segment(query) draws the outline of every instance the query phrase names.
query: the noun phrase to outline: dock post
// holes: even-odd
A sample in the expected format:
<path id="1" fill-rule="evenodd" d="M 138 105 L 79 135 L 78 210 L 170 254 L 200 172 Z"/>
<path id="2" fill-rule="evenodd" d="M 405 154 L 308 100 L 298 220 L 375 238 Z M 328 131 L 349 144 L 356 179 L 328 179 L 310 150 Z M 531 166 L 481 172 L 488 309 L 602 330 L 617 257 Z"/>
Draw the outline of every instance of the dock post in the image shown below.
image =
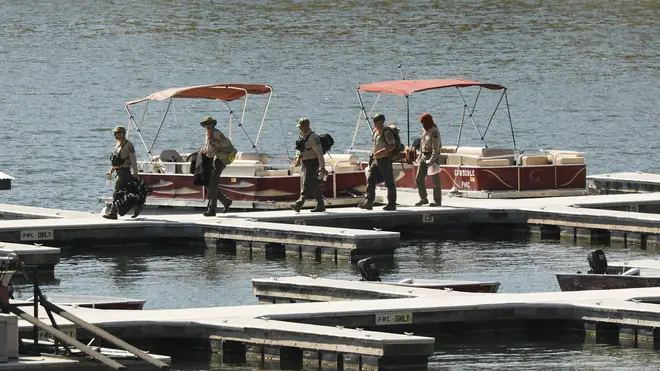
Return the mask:
<path id="1" fill-rule="evenodd" d="M 320 357 L 321 363 L 321 371 L 333 371 L 340 370 L 341 360 L 341 355 L 337 353 L 333 352 L 321 351 Z"/>
<path id="2" fill-rule="evenodd" d="M 637 330 L 637 347 L 641 349 L 656 350 L 654 349 L 660 348 L 657 344 L 660 344 L 660 334 L 658 330 L 654 328 L 640 327 Z"/>
<path id="3" fill-rule="evenodd" d="M 652 248 L 659 247 L 660 245 L 660 237 L 659 235 L 651 234 L 645 234 L 643 238 L 642 247 L 648 248 Z"/>
<path id="4" fill-rule="evenodd" d="M 636 348 L 637 346 L 637 331 L 635 327 L 619 326 L 618 341 L 619 345 L 623 347 Z"/>
<path id="5" fill-rule="evenodd" d="M 576 236 L 576 229 L 575 227 L 565 226 L 561 226 L 560 229 L 560 238 L 563 239 L 569 240 L 574 243 L 575 243 L 577 239 Z"/>
<path id="6" fill-rule="evenodd" d="M 376 371 L 385 369 L 395 371 L 420 371 L 428 369 L 428 356 L 412 356 L 390 357 L 382 357 L 361 355 L 361 371 Z"/>
<path id="7" fill-rule="evenodd" d="M 267 369 L 277 369 L 288 370 L 290 369 L 297 370 L 302 367 L 302 350 L 298 348 L 274 346 L 263 346 L 263 367 Z"/>
<path id="8" fill-rule="evenodd" d="M 343 370 L 346 371 L 360 371 L 361 366 L 360 368 L 361 362 L 360 355 L 356 354 L 348 353 L 344 353 L 343 356 Z"/>
<path id="9" fill-rule="evenodd" d="M 246 347 L 244 343 L 236 341 L 224 340 L 218 337 L 212 336 L 209 339 L 211 350 L 214 354 L 218 354 L 220 356 L 222 363 L 245 363 L 246 359 Z"/>
<path id="10" fill-rule="evenodd" d="M 318 246 L 311 246 L 301 245 L 301 254 L 303 259 L 311 259 L 319 261 L 321 260 L 321 248 Z"/>
<path id="11" fill-rule="evenodd" d="M 585 342 L 588 343 L 603 344 L 614 345 L 618 345 L 619 340 L 618 333 L 618 327 L 616 324 L 603 322 L 593 322 L 589 321 L 584 323 L 585 333 Z"/>
<path id="12" fill-rule="evenodd" d="M 307 371 L 319 371 L 321 364 L 320 352 L 318 350 L 304 349 L 302 351 L 302 370 Z"/>
<path id="13" fill-rule="evenodd" d="M 263 367 L 264 363 L 264 352 L 263 354 L 264 349 L 263 345 L 255 344 L 245 344 L 245 355 L 246 365 L 251 366 Z"/>
<path id="14" fill-rule="evenodd" d="M 259 242 L 253 241 L 251 244 L 252 256 L 254 259 L 254 256 L 263 256 L 267 258 L 271 257 L 284 256 L 285 254 L 285 248 L 283 244 L 266 242 Z"/>
<path id="15" fill-rule="evenodd" d="M 626 247 L 637 245 L 641 245 L 642 237 L 641 233 L 635 232 L 622 231 L 612 230 L 610 233 L 610 244 L 614 245 L 618 245 Z"/>
<path id="16" fill-rule="evenodd" d="M 239 256 L 244 257 L 249 259 L 252 258 L 252 254 L 251 241 L 236 241 L 236 255 Z"/>
<path id="17" fill-rule="evenodd" d="M 560 237 L 561 232 L 559 227 L 550 225 L 531 224 L 533 225 L 529 225 L 529 230 L 532 235 L 540 237 L 543 240 L 547 239 L 558 240 Z"/>
<path id="18" fill-rule="evenodd" d="M 286 244 L 285 247 L 285 254 L 287 258 L 301 260 L 302 258 L 301 246 L 300 245 L 290 244 Z"/>

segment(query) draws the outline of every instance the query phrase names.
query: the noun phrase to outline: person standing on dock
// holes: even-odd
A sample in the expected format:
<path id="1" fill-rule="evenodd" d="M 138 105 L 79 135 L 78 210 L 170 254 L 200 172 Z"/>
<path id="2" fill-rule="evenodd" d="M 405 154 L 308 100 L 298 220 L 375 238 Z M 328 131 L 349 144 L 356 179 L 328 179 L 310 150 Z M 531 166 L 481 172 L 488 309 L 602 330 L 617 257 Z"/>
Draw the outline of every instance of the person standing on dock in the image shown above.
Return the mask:
<path id="1" fill-rule="evenodd" d="M 428 169 L 438 164 L 440 155 L 441 139 L 439 130 L 432 117 L 429 113 L 425 113 L 420 116 L 419 120 L 423 127 L 420 145 L 420 154 L 418 167 L 416 177 L 416 183 L 420 197 L 420 201 L 415 204 L 415 206 L 421 206 L 429 203 L 427 196 L 427 192 L 425 183 Z M 432 174 L 433 192 L 434 201 L 428 206 L 440 206 L 442 201 L 442 193 L 439 173 Z"/>
<path id="2" fill-rule="evenodd" d="M 222 172 L 234 159 L 236 155 L 236 151 L 231 142 L 220 130 L 216 129 L 217 121 L 210 116 L 208 116 L 199 124 L 206 129 L 206 139 L 204 148 L 200 148 L 200 152 L 207 157 L 213 160 L 213 169 L 209 185 L 207 188 L 209 196 L 207 211 L 202 214 L 205 216 L 215 216 L 218 198 L 223 205 L 223 213 L 227 212 L 233 201 L 230 199 L 219 190 L 219 178 Z"/>
<path id="3" fill-rule="evenodd" d="M 116 140 L 115 149 L 111 156 L 111 169 L 106 173 L 106 177 L 110 178 L 114 172 L 116 176 L 114 188 L 115 193 L 127 187 L 133 176 L 139 179 L 136 155 L 134 146 L 131 141 L 126 138 L 126 129 L 122 126 L 117 126 L 112 130 Z M 117 208 L 114 201 L 109 212 L 103 215 L 104 218 L 111 219 L 117 219 Z M 137 205 L 134 208 L 133 218 L 137 217 L 141 211 L 141 207 Z"/>
<path id="4" fill-rule="evenodd" d="M 302 183 L 300 196 L 298 200 L 289 207 L 293 210 L 299 213 L 304 203 L 305 199 L 314 198 L 317 202 L 316 207 L 310 212 L 324 212 L 325 208 L 318 177 L 327 175 L 321 141 L 318 135 L 311 130 L 310 126 L 310 122 L 308 118 L 304 117 L 298 120 L 297 127 L 300 132 L 299 138 L 296 142 L 296 156 L 294 166 L 300 166 L 302 161 L 302 168 L 301 173 Z"/>
<path id="5" fill-rule="evenodd" d="M 385 117 L 382 113 L 373 117 L 374 131 L 372 135 L 373 147 L 368 169 L 368 176 L 365 202 L 357 206 L 362 209 L 372 210 L 375 197 L 375 189 L 378 179 L 383 179 L 387 188 L 387 195 L 388 203 L 382 210 L 396 210 L 396 203 L 397 193 L 393 173 L 391 152 L 396 148 L 396 141 L 391 129 L 384 127 Z"/>

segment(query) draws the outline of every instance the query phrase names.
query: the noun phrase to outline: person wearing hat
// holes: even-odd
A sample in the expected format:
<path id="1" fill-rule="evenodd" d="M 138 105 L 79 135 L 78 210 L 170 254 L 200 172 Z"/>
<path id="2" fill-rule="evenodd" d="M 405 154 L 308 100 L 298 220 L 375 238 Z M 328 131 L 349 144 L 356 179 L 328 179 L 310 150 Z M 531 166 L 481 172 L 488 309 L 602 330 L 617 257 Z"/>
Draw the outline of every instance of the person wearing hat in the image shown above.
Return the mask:
<path id="1" fill-rule="evenodd" d="M 374 129 L 372 136 L 373 145 L 372 149 L 372 153 L 368 169 L 368 174 L 366 194 L 366 201 L 357 207 L 369 210 L 373 209 L 373 204 L 375 197 L 375 190 L 377 179 L 383 179 L 387 188 L 387 195 L 388 203 L 382 210 L 396 210 L 396 200 L 397 196 L 396 187 L 393 174 L 391 153 L 396 147 L 396 143 L 394 135 L 390 129 L 384 126 L 385 118 L 384 114 L 378 114 L 373 117 Z"/>
<path id="2" fill-rule="evenodd" d="M 289 207 L 298 213 L 304 204 L 305 199 L 314 198 L 317 202 L 316 207 L 310 212 L 324 212 L 325 208 L 323 199 L 320 188 L 319 177 L 327 174 L 325 167 L 324 157 L 320 139 L 318 135 L 311 130 L 310 126 L 310 122 L 308 118 L 304 117 L 298 120 L 297 127 L 300 133 L 299 138 L 296 142 L 296 155 L 294 163 L 296 167 L 302 164 L 301 175 L 302 183 L 300 196 L 298 200 Z"/>
<path id="3" fill-rule="evenodd" d="M 423 127 L 422 134 L 420 140 L 420 154 L 416 177 L 416 183 L 420 197 L 420 201 L 415 204 L 415 206 L 421 206 L 429 203 L 427 196 L 427 192 L 425 182 L 427 174 L 428 168 L 437 164 L 440 156 L 441 139 L 439 130 L 432 117 L 429 113 L 423 113 L 419 119 L 420 123 Z M 441 206 L 442 194 L 439 172 L 432 175 L 433 191 L 433 197 L 434 201 L 428 206 Z"/>
<path id="4" fill-rule="evenodd" d="M 106 177 L 111 177 L 114 172 L 116 176 L 114 188 L 115 193 L 125 188 L 132 179 L 131 175 L 136 178 L 139 178 L 138 173 L 137 161 L 134 146 L 131 141 L 126 138 L 126 129 L 120 125 L 113 128 L 113 133 L 116 140 L 115 148 L 111 158 L 112 168 L 106 173 Z M 117 219 L 117 209 L 113 202 L 109 212 L 103 215 L 104 218 L 111 219 Z M 136 218 L 141 211 L 141 207 L 136 205 L 133 213 L 132 218 Z"/>
<path id="5" fill-rule="evenodd" d="M 220 130 L 216 129 L 217 121 L 208 115 L 200 124 L 200 125 L 206 129 L 206 139 L 204 148 L 199 149 L 201 154 L 213 160 L 213 170 L 208 188 L 209 200 L 207 210 L 202 214 L 205 216 L 215 216 L 218 198 L 223 205 L 223 213 L 227 212 L 233 201 L 230 199 L 219 190 L 219 177 L 228 164 L 232 162 L 236 155 L 236 151 L 231 142 Z M 203 162 L 199 161 L 196 163 L 200 164 Z"/>

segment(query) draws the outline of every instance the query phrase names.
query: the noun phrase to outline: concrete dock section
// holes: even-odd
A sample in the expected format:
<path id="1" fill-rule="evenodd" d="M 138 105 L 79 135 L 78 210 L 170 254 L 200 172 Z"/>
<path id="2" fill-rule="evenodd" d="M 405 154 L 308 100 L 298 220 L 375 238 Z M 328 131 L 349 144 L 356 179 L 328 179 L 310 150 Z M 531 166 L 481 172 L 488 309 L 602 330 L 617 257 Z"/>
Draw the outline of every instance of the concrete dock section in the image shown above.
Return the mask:
<path id="1" fill-rule="evenodd" d="M 25 269 L 29 270 L 36 269 L 40 271 L 52 271 L 59 262 L 60 260 L 60 248 L 49 247 L 37 244 L 31 244 L 33 245 L 0 242 L 0 256 L 7 256 L 11 254 L 16 254 L 20 262 L 23 262 Z"/>

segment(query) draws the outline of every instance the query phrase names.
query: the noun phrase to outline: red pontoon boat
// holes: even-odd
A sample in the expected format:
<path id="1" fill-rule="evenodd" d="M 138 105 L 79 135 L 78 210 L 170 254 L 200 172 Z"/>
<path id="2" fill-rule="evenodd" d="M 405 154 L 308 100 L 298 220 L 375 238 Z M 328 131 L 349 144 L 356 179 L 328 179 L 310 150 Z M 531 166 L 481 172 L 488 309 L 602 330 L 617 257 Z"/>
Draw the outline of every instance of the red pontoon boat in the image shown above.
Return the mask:
<path id="1" fill-rule="evenodd" d="M 441 149 L 440 176 L 443 190 L 459 196 L 474 198 L 512 198 L 586 195 L 586 169 L 584 153 L 575 151 L 555 150 L 521 149 L 517 147 L 509 107 L 506 88 L 500 84 L 482 83 L 459 78 L 455 79 L 403 80 L 382 81 L 360 85 L 357 90 L 361 113 L 356 126 L 354 139 L 350 149 L 345 153 L 362 153 L 366 151 L 353 149 L 361 121 L 366 118 L 370 129 L 371 125 L 361 93 L 377 93 L 378 95 L 370 112 L 373 112 L 382 94 L 401 96 L 406 100 L 408 147 L 394 166 L 397 189 L 416 189 L 415 178 L 417 167 L 414 162 L 417 156 L 416 151 L 411 145 L 409 100 L 412 94 L 431 90 L 453 88 L 457 91 L 462 107 L 462 114 L 456 144 L 452 146 L 443 145 Z M 503 100 L 506 106 L 506 111 L 511 131 L 512 147 L 492 147 L 487 145 L 485 137 Z M 480 95 L 484 89 L 493 92 L 502 92 L 486 126 L 480 128 L 475 121 L 475 111 Z M 460 145 L 466 119 L 470 121 L 475 130 L 482 145 L 477 147 Z M 446 117 L 447 108 L 424 107 L 444 124 L 450 120 Z M 478 88 L 474 102 L 469 105 L 462 91 L 468 88 Z M 441 126 L 441 133 L 443 144 L 447 144 L 447 135 Z M 432 188 L 431 177 L 427 177 L 426 181 L 428 189 Z M 414 131 L 419 132 L 420 126 L 415 124 Z M 405 131 L 400 130 L 403 144 Z"/>
<path id="2" fill-rule="evenodd" d="M 232 208 L 243 209 L 261 209 L 286 208 L 299 197 L 301 185 L 300 167 L 293 167 L 290 157 L 272 158 L 266 153 L 258 150 L 260 140 L 273 89 L 268 85 L 254 84 L 215 84 L 169 89 L 153 93 L 146 97 L 128 102 L 124 105 L 129 115 L 128 136 L 135 132 L 144 146 L 148 157 L 139 164 L 140 176 L 152 186 L 153 193 L 147 200 L 146 207 L 206 208 L 206 196 L 204 187 L 194 185 L 191 163 L 196 158 L 197 150 L 203 143 L 204 133 L 197 124 L 206 113 L 218 111 L 216 106 L 186 118 L 186 122 L 192 122 L 187 138 L 197 138 L 195 151 L 185 151 L 183 142 L 179 133 L 180 150 L 175 150 L 172 143 L 156 153 L 154 146 L 169 113 L 173 111 L 177 121 L 173 103 L 175 99 L 194 99 L 206 102 L 223 102 L 228 111 L 228 126 L 219 127 L 231 140 L 235 124 L 246 136 L 252 148 L 246 150 L 233 141 L 239 152 L 236 159 L 222 172 L 219 188 L 234 201 Z M 355 154 L 325 154 L 325 161 L 329 176 L 320 184 L 327 206 L 358 204 L 366 188 L 366 180 L 361 162 Z M 246 132 L 245 118 L 248 96 L 267 96 L 255 141 Z M 150 144 L 146 142 L 144 121 L 150 102 L 167 101 L 166 108 Z M 229 103 L 242 99 L 242 111 L 239 118 Z M 143 112 L 139 120 L 131 109 L 139 104 L 143 105 Z M 105 197 L 106 204 L 112 197 Z"/>

